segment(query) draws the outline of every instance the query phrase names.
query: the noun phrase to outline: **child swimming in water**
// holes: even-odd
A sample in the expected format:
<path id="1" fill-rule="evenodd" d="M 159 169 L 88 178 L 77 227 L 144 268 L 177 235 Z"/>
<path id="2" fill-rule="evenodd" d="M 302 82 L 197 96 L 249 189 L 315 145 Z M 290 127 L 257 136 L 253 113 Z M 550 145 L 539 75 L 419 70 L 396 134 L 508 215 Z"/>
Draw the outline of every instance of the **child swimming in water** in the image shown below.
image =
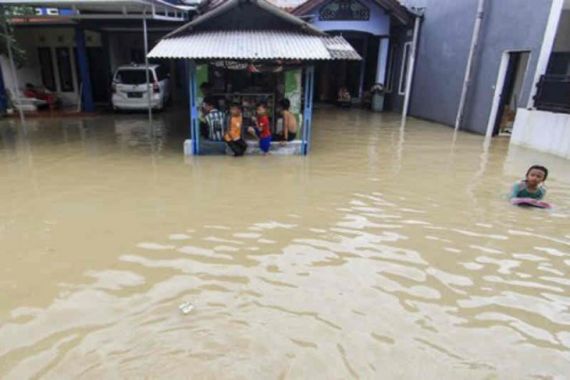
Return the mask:
<path id="1" fill-rule="evenodd" d="M 519 182 L 514 185 L 510 197 L 511 200 L 519 198 L 529 198 L 537 200 L 542 200 L 546 194 L 546 190 L 540 185 L 548 178 L 548 169 L 543 166 L 537 165 L 533 165 L 527 171 L 525 180 Z"/>

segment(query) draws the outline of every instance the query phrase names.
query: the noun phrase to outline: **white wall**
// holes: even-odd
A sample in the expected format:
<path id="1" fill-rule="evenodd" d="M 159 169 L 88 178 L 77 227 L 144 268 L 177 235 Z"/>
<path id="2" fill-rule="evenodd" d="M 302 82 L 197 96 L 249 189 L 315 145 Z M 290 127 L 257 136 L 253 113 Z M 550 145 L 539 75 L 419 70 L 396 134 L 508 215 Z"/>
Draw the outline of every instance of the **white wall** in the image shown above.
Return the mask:
<path id="1" fill-rule="evenodd" d="M 513 145 L 521 146 L 556 155 L 565 158 L 570 159 L 570 114 L 557 113 L 519 108 L 514 125 L 510 143 Z"/>
<path id="2" fill-rule="evenodd" d="M 570 52 L 570 9 L 565 9 L 562 13 L 559 23 L 557 34 L 554 45 L 553 52 Z"/>

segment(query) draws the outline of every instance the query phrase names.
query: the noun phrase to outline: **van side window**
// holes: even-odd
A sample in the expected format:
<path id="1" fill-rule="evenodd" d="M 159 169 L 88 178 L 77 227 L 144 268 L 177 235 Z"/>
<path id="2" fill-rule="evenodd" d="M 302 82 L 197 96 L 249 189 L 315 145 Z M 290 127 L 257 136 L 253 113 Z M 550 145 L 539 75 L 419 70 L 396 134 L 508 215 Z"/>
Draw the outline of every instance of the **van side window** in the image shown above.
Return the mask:
<path id="1" fill-rule="evenodd" d="M 168 74 L 166 70 L 163 66 L 158 66 L 156 69 L 156 73 L 158 81 L 160 81 L 164 80 L 168 78 Z"/>

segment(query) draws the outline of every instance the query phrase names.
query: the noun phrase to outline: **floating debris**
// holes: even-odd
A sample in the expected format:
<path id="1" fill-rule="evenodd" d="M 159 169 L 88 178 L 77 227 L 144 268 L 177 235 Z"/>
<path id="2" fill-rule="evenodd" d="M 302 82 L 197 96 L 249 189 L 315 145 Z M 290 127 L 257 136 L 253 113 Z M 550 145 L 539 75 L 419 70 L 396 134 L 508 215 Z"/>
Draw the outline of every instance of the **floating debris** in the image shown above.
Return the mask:
<path id="1" fill-rule="evenodd" d="M 190 302 L 185 302 L 179 306 L 180 311 L 184 314 L 188 314 L 194 309 L 194 305 Z"/>

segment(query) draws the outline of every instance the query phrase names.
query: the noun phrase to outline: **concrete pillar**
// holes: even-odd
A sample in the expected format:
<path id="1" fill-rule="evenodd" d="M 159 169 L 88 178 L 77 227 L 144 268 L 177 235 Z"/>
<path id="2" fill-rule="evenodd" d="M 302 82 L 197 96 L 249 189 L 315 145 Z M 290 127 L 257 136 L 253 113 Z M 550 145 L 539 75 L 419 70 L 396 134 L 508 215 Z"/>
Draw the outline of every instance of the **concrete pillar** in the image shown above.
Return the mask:
<path id="1" fill-rule="evenodd" d="M 302 128 L 302 144 L 303 142 L 302 153 L 303 155 L 307 155 L 310 150 L 311 135 L 312 119 L 312 114 L 313 106 L 315 70 L 314 66 L 310 66 L 305 69 L 305 84 L 303 89 L 304 93 L 303 125 Z"/>
<path id="2" fill-rule="evenodd" d="M 199 116 L 197 100 L 198 96 L 198 88 L 196 72 L 196 64 L 192 61 L 188 61 L 187 67 L 188 77 L 189 103 L 189 109 L 190 129 L 192 145 L 192 155 L 198 155 L 200 151 L 200 135 Z"/>
<path id="3" fill-rule="evenodd" d="M 376 76 L 375 82 L 386 86 L 387 75 L 388 67 L 388 59 L 390 43 L 389 38 L 382 37 L 379 41 L 379 46 L 377 63 Z"/>
<path id="4" fill-rule="evenodd" d="M 92 86 L 89 71 L 89 65 L 86 47 L 84 30 L 80 28 L 75 28 L 75 39 L 77 51 L 77 58 L 79 66 L 81 89 L 82 111 L 87 112 L 95 112 L 95 107 L 93 97 Z"/>
<path id="5" fill-rule="evenodd" d="M 0 114 L 5 113 L 7 109 L 7 96 L 4 82 L 3 77 L 2 69 L 0 65 Z"/>
<path id="6" fill-rule="evenodd" d="M 366 35 L 362 40 L 363 46 L 362 55 L 362 59 L 360 63 L 359 89 L 359 93 L 358 94 L 359 99 L 362 100 L 363 96 L 364 89 L 364 85 L 366 66 L 368 51 L 368 35 Z"/>

